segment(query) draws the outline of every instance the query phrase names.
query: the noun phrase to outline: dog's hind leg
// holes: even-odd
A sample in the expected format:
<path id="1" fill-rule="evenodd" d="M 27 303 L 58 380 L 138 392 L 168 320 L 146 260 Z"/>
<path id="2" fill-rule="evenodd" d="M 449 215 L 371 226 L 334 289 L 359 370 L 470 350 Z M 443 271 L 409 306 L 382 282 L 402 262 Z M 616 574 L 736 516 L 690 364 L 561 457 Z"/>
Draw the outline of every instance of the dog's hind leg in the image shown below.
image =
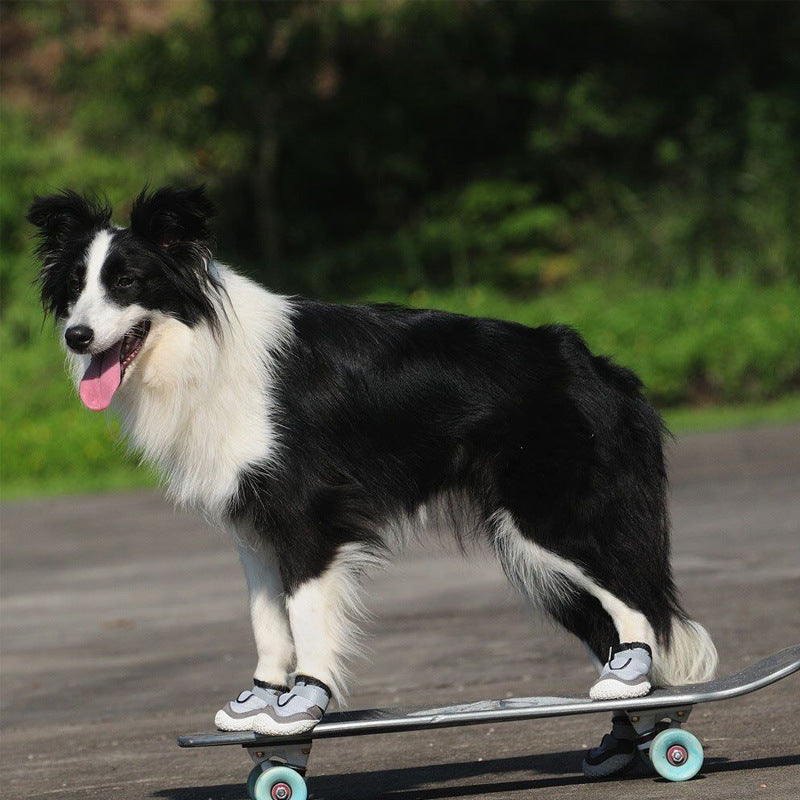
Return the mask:
<path id="1" fill-rule="evenodd" d="M 644 614 L 605 588 L 581 566 L 569 558 L 543 547 L 522 533 L 509 512 L 502 510 L 495 513 L 490 521 L 494 549 L 507 576 L 526 598 L 544 610 L 583 641 L 601 664 L 609 658 L 609 651 L 622 642 L 644 644 L 643 653 L 656 648 L 656 636 L 652 626 Z M 647 693 L 650 688 L 649 680 L 640 680 L 638 675 L 631 679 L 635 684 L 625 690 L 631 696 Z M 651 655 L 647 655 L 643 668 L 645 677 L 649 672 Z"/>

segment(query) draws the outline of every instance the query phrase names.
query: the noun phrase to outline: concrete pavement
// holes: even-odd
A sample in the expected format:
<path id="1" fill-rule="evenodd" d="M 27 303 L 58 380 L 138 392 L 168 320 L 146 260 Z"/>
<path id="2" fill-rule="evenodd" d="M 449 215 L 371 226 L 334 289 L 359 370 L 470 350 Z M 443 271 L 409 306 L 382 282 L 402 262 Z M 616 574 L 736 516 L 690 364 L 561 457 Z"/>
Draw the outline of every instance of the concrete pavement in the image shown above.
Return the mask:
<path id="1" fill-rule="evenodd" d="M 249 761 L 239 748 L 185 751 L 174 744 L 177 733 L 209 729 L 218 705 L 248 685 L 254 661 L 244 587 L 232 545 L 193 516 L 173 511 L 153 492 L 6 504 L 2 509 L 0 656 L 2 707 L 2 798 L 242 800 Z M 795 717 L 800 706 L 800 678 L 795 677 L 746 698 L 696 708 L 689 727 L 706 747 L 707 763 L 700 777 L 680 787 L 648 775 L 592 785 L 580 775 L 581 752 L 598 741 L 608 721 L 591 716 L 317 742 L 308 769 L 313 797 L 348 800 L 388 798 L 604 798 L 622 792 L 636 798 L 796 798 L 800 789 L 800 740 Z M 720 651 L 722 670 L 729 673 L 800 638 L 800 425 L 686 436 L 671 446 L 675 568 L 688 610 L 711 630 Z M 482 553 L 470 561 L 436 544 L 414 549 L 369 583 L 366 603 L 372 610 L 368 657 L 355 665 L 351 707 L 412 703 L 443 704 L 494 697 L 584 692 L 595 674 L 578 642 L 531 615 L 508 587 L 495 562 Z"/>

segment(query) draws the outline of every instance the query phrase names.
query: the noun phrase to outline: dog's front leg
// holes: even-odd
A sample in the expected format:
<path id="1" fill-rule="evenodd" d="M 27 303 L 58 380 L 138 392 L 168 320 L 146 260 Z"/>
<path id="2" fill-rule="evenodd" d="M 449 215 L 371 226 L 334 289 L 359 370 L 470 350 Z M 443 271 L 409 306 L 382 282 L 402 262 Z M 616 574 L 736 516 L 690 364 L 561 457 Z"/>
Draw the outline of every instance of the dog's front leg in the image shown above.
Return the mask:
<path id="1" fill-rule="evenodd" d="M 322 571 L 316 575 L 298 560 L 291 566 L 296 567 L 292 588 L 287 593 L 286 603 L 296 655 L 295 678 L 293 688 L 278 699 L 276 705 L 260 718 L 254 727 L 255 732 L 269 735 L 298 734 L 312 729 L 323 716 L 332 695 L 340 697 L 343 690 L 344 660 L 354 649 L 357 633 L 353 618 L 359 611 L 357 596 L 360 572 L 367 562 L 355 545 L 345 545 Z"/>
<path id="2" fill-rule="evenodd" d="M 258 659 L 254 675 L 254 680 L 285 687 L 293 658 L 293 644 L 286 607 L 284 589 L 274 552 L 269 544 L 261 541 L 239 540 L 237 546 L 248 586 L 250 612 Z"/>
<path id="3" fill-rule="evenodd" d="M 271 545 L 256 535 L 254 531 L 242 527 L 232 531 L 248 585 L 250 614 L 259 661 L 254 672 L 253 687 L 240 693 L 236 699 L 229 702 L 216 714 L 215 722 L 220 729 L 233 731 L 255 730 L 258 722 L 276 705 L 280 696 L 288 690 L 288 675 L 294 655 L 294 648 L 289 625 L 284 587 L 276 557 Z"/>

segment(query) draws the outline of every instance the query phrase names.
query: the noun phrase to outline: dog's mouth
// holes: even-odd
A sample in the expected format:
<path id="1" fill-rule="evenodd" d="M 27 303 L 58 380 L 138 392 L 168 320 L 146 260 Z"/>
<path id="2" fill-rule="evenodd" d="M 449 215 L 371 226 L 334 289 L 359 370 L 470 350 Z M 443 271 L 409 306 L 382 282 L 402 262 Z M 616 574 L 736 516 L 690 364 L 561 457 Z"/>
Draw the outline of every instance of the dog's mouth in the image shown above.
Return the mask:
<path id="1" fill-rule="evenodd" d="M 121 372 L 123 377 L 126 368 L 138 355 L 149 332 L 151 324 L 149 320 L 144 320 L 135 326 L 123 337 L 121 346 L 120 355 Z"/>
<path id="2" fill-rule="evenodd" d="M 80 396 L 85 406 L 91 410 L 99 411 L 107 408 L 123 379 L 127 368 L 139 354 L 152 325 L 149 320 L 144 320 L 133 327 L 119 340 L 105 351 L 92 355 L 90 363 L 80 383 Z"/>

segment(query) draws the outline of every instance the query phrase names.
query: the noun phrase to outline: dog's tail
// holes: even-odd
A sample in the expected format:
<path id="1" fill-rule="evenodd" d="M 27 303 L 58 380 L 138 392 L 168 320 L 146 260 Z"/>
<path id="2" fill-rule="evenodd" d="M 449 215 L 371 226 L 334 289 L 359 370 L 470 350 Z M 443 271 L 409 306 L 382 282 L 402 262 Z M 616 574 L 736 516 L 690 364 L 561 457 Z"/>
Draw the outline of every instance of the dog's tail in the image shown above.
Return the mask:
<path id="1" fill-rule="evenodd" d="M 669 642 L 666 648 L 657 648 L 653 666 L 653 677 L 656 685 L 679 685 L 707 681 L 714 677 L 718 664 L 718 656 L 716 648 L 707 630 L 697 622 L 678 616 L 673 616 Z"/>

